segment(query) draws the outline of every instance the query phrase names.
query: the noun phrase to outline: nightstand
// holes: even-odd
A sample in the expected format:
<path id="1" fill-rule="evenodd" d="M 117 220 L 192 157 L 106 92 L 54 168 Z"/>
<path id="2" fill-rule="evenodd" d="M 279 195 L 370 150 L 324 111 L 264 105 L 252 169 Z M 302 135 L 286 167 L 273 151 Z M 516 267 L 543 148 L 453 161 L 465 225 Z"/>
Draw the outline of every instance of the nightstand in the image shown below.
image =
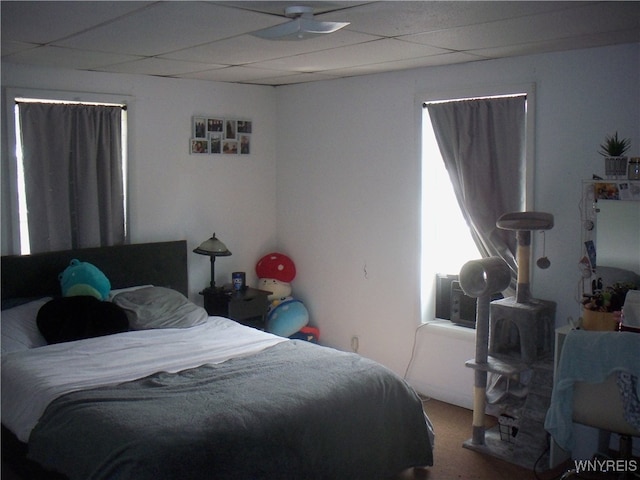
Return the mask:
<path id="1" fill-rule="evenodd" d="M 224 287 L 226 288 L 213 290 L 209 287 L 199 293 L 204 296 L 204 307 L 208 314 L 212 316 L 221 316 L 230 318 L 242 324 L 255 328 L 264 330 L 266 325 L 266 315 L 269 304 L 268 296 L 271 292 L 251 288 L 247 288 L 243 290 L 237 291 Z"/>

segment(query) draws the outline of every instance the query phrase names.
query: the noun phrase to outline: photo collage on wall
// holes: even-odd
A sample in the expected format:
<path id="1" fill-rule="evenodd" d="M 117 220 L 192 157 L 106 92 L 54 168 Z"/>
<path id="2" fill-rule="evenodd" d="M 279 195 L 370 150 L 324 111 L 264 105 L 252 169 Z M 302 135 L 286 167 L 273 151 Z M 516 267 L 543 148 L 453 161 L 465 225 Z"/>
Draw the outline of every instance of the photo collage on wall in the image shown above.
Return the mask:
<path id="1" fill-rule="evenodd" d="M 615 200 L 638 201 L 640 200 L 640 184 L 637 182 L 628 181 L 608 182 L 603 181 L 594 184 L 594 195 L 596 200 Z"/>
<path id="2" fill-rule="evenodd" d="M 252 120 L 231 119 L 222 117 L 193 116 L 192 137 L 190 141 L 190 154 L 197 154 L 246 155 L 251 154 L 251 148 Z"/>

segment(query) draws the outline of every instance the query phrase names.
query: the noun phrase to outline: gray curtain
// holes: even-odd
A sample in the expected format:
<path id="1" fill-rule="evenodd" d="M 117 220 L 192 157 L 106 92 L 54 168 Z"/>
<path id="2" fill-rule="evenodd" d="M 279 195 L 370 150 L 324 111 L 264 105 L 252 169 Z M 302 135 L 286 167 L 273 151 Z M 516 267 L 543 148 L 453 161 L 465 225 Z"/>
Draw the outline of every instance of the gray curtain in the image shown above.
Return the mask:
<path id="1" fill-rule="evenodd" d="M 525 188 L 526 96 L 475 99 L 426 104 L 441 153 L 463 215 L 469 226 L 474 240 L 483 257 L 498 256 L 504 259 L 512 271 L 512 284 L 507 294 L 512 296 L 517 283 L 516 242 L 515 233 L 496 228 L 496 220 L 505 213 L 525 210 Z"/>
<path id="2" fill-rule="evenodd" d="M 32 254 L 37 252 L 122 244 L 125 238 L 125 226 L 123 197 L 124 191 L 122 168 L 121 107 L 35 103 L 19 103 L 19 110 L 22 139 L 30 244 Z"/>

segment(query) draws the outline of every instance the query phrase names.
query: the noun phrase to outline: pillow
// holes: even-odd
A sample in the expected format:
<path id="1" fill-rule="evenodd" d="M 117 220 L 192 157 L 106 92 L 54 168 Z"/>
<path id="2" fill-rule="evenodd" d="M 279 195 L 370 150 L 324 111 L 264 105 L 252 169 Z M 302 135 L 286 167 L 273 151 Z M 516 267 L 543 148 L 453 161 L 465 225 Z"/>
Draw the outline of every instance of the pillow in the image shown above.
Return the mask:
<path id="1" fill-rule="evenodd" d="M 118 294 L 130 291 L 134 291 L 143 288 L 147 288 L 152 286 L 154 285 L 138 285 L 140 286 L 135 286 L 122 288 L 118 289 L 112 289 L 109 293 L 107 300 L 109 301 L 113 301 L 113 298 Z"/>
<path id="2" fill-rule="evenodd" d="M 184 295 L 172 289 L 154 286 L 117 294 L 112 302 L 124 309 L 129 320 L 129 325 L 132 329 L 137 330 L 160 328 L 187 328 L 201 324 L 207 321 L 208 315 L 205 309 L 196 305 L 188 300 Z"/>
<path id="3" fill-rule="evenodd" d="M 3 298 L 1 302 L 1 309 L 2 311 L 10 309 L 44 298 L 41 294 L 40 296 L 28 297 L 7 298 L 5 299 Z"/>
<path id="4" fill-rule="evenodd" d="M 1 341 L 1 348 L 2 354 L 6 353 L 34 348 L 46 345 L 48 341 L 41 335 L 36 322 L 38 310 L 52 298 L 46 297 L 2 311 L 0 319 Z"/>
<path id="5" fill-rule="evenodd" d="M 65 342 L 113 334 L 128 331 L 128 320 L 124 311 L 113 303 L 99 300 L 93 296 L 73 296 L 56 298 L 44 304 L 37 313 L 37 325 L 42 335 L 49 344 Z"/>

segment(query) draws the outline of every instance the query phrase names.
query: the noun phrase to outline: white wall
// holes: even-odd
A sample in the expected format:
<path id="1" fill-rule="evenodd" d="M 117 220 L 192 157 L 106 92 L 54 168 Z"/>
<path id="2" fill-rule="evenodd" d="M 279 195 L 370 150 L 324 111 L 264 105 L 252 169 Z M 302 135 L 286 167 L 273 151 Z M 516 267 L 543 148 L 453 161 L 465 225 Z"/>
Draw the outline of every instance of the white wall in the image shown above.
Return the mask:
<path id="1" fill-rule="evenodd" d="M 278 237 L 281 248 L 295 259 L 298 269 L 293 291 L 307 303 L 313 322 L 320 326 L 323 343 L 349 350 L 352 335 L 359 335 L 360 352 L 383 363 L 399 373 L 404 373 L 411 355 L 415 331 L 421 320 L 419 304 L 420 230 L 420 180 L 419 131 L 416 98 L 425 93 L 434 94 L 481 85 L 536 83 L 537 92 L 536 159 L 534 208 L 555 214 L 555 228 L 546 234 L 547 255 L 553 264 L 546 270 L 533 269 L 532 293 L 537 297 L 558 302 L 556 325 L 565 324 L 568 316 L 579 316 L 576 291 L 580 253 L 580 217 L 578 208 L 582 180 L 605 171 L 597 149 L 606 134 L 617 130 L 621 136 L 632 138 L 632 156 L 640 154 L 640 44 L 628 45 L 414 70 L 282 87 L 278 89 Z M 427 376 L 441 366 L 435 360 L 424 366 L 418 358 L 417 375 Z M 534 237 L 534 257 L 541 255 L 541 240 Z"/>
<path id="2" fill-rule="evenodd" d="M 3 105 L 5 87 L 12 87 L 107 93 L 131 96 L 135 99 L 129 107 L 130 145 L 129 169 L 130 173 L 130 237 L 132 243 L 186 239 L 190 251 L 215 232 L 234 254 L 216 261 L 216 283 L 231 282 L 231 271 L 247 271 L 248 282 L 255 282 L 254 266 L 258 259 L 276 246 L 276 220 L 275 93 L 275 88 L 210 82 L 36 68 L 2 63 Z M 188 155 L 192 115 L 227 115 L 253 119 L 252 154 L 247 156 L 230 156 Z M 188 256 L 191 297 L 200 301 L 197 292 L 209 284 L 210 266 L 208 257 L 193 254 Z M 3 207 L 2 232 L 2 252 L 8 252 L 5 210 Z M 6 128 L 3 128 L 3 177 L 5 181 L 7 155 Z M 3 180 L 3 205 L 5 202 L 6 184 Z"/>

